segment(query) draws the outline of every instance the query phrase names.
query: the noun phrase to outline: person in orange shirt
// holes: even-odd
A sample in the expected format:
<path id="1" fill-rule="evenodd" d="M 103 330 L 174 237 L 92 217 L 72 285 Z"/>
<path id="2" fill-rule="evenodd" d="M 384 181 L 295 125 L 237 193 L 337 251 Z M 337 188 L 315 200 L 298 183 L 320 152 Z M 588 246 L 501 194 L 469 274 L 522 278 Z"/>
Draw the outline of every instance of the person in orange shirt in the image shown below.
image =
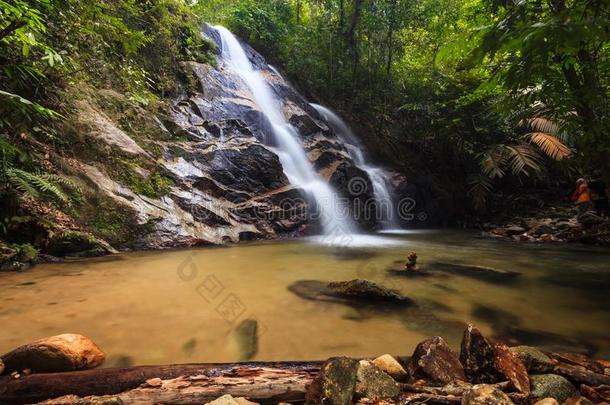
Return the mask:
<path id="1" fill-rule="evenodd" d="M 573 193 L 571 199 L 575 204 L 578 210 L 578 215 L 579 217 L 585 213 L 590 209 L 591 203 L 591 194 L 587 183 L 584 178 L 579 178 L 576 183 L 576 189 Z"/>

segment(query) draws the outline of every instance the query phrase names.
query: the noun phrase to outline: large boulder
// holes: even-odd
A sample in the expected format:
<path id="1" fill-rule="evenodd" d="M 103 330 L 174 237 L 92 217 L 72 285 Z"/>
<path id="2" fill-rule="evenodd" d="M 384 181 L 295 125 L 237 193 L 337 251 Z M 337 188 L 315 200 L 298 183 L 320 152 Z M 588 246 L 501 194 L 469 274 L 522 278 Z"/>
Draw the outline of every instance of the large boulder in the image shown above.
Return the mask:
<path id="1" fill-rule="evenodd" d="M 522 345 L 522 346 L 511 347 L 511 350 L 523 363 L 530 374 L 543 374 L 551 372 L 553 370 L 554 364 L 550 357 L 549 357 L 540 350 L 534 347 Z"/>
<path id="2" fill-rule="evenodd" d="M 76 334 L 63 334 L 37 340 L 33 342 L 19 347 L 1 357 L 5 365 L 5 372 L 21 371 L 28 368 L 33 372 L 59 372 L 92 368 L 101 365 L 105 359 L 105 355 L 94 342 L 84 336 Z"/>
<path id="3" fill-rule="evenodd" d="M 360 398 L 367 398 L 373 400 L 394 398 L 398 396 L 400 392 L 400 388 L 394 379 L 374 365 L 374 364 L 369 361 L 363 360 L 359 362 L 357 373 L 357 381 L 355 389 L 356 396 Z"/>
<path id="4" fill-rule="evenodd" d="M 306 394 L 306 405 L 351 405 L 354 394 L 357 378 L 357 372 L 359 363 L 357 360 L 345 357 L 337 357 L 328 359 L 321 368 L 318 374 L 312 383 L 308 388 Z"/>
<path id="5" fill-rule="evenodd" d="M 457 356 L 446 343 L 443 338 L 437 336 L 419 343 L 416 348 L 411 358 L 409 365 L 409 371 L 412 378 L 426 380 L 428 383 L 436 385 L 443 385 L 455 380 L 465 381 L 466 377 L 462 366 Z"/>
<path id="6" fill-rule="evenodd" d="M 385 354 L 380 356 L 373 360 L 373 364 L 396 380 L 400 381 L 405 379 L 408 377 L 408 373 L 404 368 L 394 357 L 389 354 Z"/>
<path id="7" fill-rule="evenodd" d="M 465 330 L 460 353 L 460 359 L 464 367 L 466 374 L 471 382 L 480 383 L 495 383 L 503 381 L 509 381 L 516 390 L 525 394 L 529 394 L 529 378 L 526 367 L 518 357 L 505 345 L 501 343 L 493 345 L 488 341 L 476 327 L 471 324 Z"/>
<path id="8" fill-rule="evenodd" d="M 472 388 L 463 394 L 461 404 L 464 405 L 514 405 L 510 398 L 503 392 L 492 385 L 480 384 L 472 386 Z"/>
<path id="9" fill-rule="evenodd" d="M 531 388 L 531 395 L 535 398 L 553 398 L 560 403 L 562 403 L 569 398 L 578 395 L 578 391 L 568 380 L 561 376 L 553 374 L 542 374 L 540 375 L 534 375 L 530 376 Z"/>

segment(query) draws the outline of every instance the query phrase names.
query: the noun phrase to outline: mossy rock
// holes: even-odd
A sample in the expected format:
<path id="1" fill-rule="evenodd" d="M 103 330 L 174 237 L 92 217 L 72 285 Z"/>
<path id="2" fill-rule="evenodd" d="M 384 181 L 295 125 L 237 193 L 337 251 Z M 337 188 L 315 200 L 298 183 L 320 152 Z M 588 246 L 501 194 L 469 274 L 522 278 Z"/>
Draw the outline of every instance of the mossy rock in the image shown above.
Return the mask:
<path id="1" fill-rule="evenodd" d="M 12 244 L 10 245 L 0 242 L 0 271 L 20 271 L 27 270 L 33 264 L 37 262 L 38 258 L 38 250 L 29 244 Z"/>
<path id="2" fill-rule="evenodd" d="M 53 236 L 51 239 L 47 248 L 47 252 L 52 255 L 60 257 L 72 255 L 72 256 L 89 257 L 100 256 L 109 253 L 108 247 L 103 243 L 91 235 L 83 232 L 75 231 L 69 231 Z"/>
<path id="3" fill-rule="evenodd" d="M 553 374 L 542 374 L 540 375 L 531 375 L 530 378 L 532 391 L 531 389 L 531 395 L 538 399 L 549 398 L 555 398 L 559 403 L 563 403 L 566 400 L 578 394 L 578 391 L 568 380 L 561 376 Z"/>

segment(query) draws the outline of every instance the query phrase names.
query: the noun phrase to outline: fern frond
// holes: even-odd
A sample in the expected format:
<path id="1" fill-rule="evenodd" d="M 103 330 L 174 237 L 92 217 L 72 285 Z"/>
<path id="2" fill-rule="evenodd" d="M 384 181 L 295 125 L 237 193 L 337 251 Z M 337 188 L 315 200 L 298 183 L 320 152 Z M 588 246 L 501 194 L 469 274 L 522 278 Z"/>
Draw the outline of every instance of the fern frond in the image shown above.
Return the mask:
<path id="1" fill-rule="evenodd" d="M 64 192 L 56 184 L 51 181 L 47 180 L 43 175 L 30 173 L 25 172 L 27 173 L 32 184 L 36 186 L 42 193 L 54 196 L 58 199 L 63 202 L 67 202 L 68 198 Z"/>
<path id="2" fill-rule="evenodd" d="M 37 189 L 31 183 L 28 178 L 29 173 L 19 169 L 11 168 L 6 169 L 6 176 L 8 180 L 12 187 L 13 187 L 24 195 L 33 198 L 39 198 L 40 195 Z"/>
<path id="3" fill-rule="evenodd" d="M 533 172 L 537 173 L 542 171 L 542 166 L 540 162 L 540 156 L 534 148 L 527 144 L 518 144 L 516 145 L 506 145 L 506 149 L 508 152 L 508 164 L 514 175 L 518 175 L 522 174 L 528 176 Z"/>
<path id="4" fill-rule="evenodd" d="M 57 184 L 63 185 L 78 191 L 80 191 L 80 188 L 78 184 L 70 178 L 54 174 L 48 173 L 40 173 L 39 176 L 48 181 Z"/>
<path id="5" fill-rule="evenodd" d="M 571 157 L 572 153 L 571 149 L 568 147 L 559 139 L 551 133 L 546 131 L 544 132 L 533 132 L 526 135 L 529 139 L 530 142 L 538 146 L 546 155 L 555 160 L 559 161 Z"/>

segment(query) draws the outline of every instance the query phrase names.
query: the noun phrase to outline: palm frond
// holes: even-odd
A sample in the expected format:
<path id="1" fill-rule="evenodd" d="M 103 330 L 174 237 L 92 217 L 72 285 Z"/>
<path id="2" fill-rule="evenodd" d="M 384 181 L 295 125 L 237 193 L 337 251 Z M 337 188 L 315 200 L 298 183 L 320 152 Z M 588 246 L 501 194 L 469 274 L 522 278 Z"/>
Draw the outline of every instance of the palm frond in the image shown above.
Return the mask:
<path id="1" fill-rule="evenodd" d="M 542 171 L 542 166 L 540 162 L 540 155 L 530 144 L 518 144 L 516 145 L 506 145 L 506 149 L 508 153 L 508 164 L 514 175 L 523 175 L 528 176 L 532 173 L 537 173 Z"/>
<path id="2" fill-rule="evenodd" d="M 497 145 L 491 148 L 485 152 L 481 155 L 480 163 L 483 173 L 487 176 L 492 179 L 497 178 L 502 178 L 505 174 L 504 168 L 506 164 L 506 154 L 503 147 Z"/>
<path id="3" fill-rule="evenodd" d="M 528 137 L 530 142 L 538 146 L 546 155 L 555 160 L 560 161 L 572 156 L 572 150 L 553 134 L 545 131 L 546 132 L 533 132 L 526 135 Z"/>
<path id="4" fill-rule="evenodd" d="M 477 175 L 475 176 L 471 176 L 468 180 L 469 187 L 468 194 L 472 200 L 474 205 L 477 209 L 481 208 L 487 203 L 487 198 L 489 194 L 493 188 L 492 180 L 485 175 Z"/>

